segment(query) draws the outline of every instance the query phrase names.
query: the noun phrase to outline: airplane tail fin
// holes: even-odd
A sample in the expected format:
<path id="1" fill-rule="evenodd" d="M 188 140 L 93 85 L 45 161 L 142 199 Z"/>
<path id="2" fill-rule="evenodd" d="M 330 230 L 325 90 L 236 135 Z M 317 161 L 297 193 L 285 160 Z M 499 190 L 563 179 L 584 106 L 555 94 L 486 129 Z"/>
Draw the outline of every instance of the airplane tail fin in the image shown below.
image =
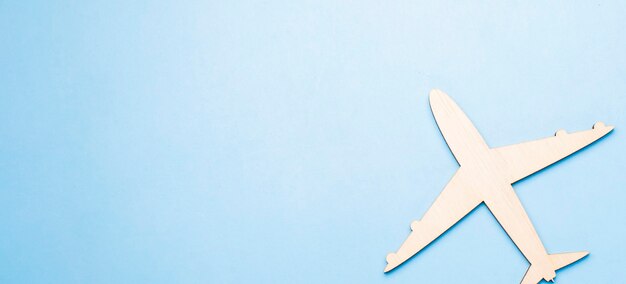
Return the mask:
<path id="1" fill-rule="evenodd" d="M 566 266 L 575 262 L 588 255 L 589 253 L 585 251 L 581 252 L 565 253 L 557 254 L 553 254 L 547 255 L 553 267 L 542 267 L 538 265 L 531 265 L 525 275 L 520 284 L 538 284 L 543 278 L 547 281 L 552 281 L 555 276 L 554 270 L 555 271 Z"/>

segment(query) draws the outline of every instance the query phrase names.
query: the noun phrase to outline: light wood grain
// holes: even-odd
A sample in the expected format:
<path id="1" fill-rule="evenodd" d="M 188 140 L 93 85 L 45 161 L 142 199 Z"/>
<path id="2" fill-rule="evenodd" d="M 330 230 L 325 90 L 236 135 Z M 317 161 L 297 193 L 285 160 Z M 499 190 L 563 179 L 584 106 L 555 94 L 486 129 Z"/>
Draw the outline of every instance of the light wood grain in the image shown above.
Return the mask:
<path id="1" fill-rule="evenodd" d="M 598 121 L 591 130 L 569 133 L 559 129 L 553 137 L 497 148 L 490 148 L 465 114 L 449 96 L 440 90 L 433 90 L 430 94 L 430 105 L 437 124 L 445 140 L 460 166 L 458 170 L 435 201 L 424 215 L 421 220 L 412 222 L 410 235 L 396 252 L 388 254 L 385 272 L 390 271 L 406 261 L 446 231 L 483 201 L 494 216 L 529 262 L 530 266 L 521 283 L 539 283 L 541 279 L 552 280 L 556 275 L 555 271 L 580 259 L 589 253 L 585 252 L 558 254 L 548 254 L 524 208 L 512 187 L 513 183 L 587 146 L 610 132 L 613 128 Z"/>

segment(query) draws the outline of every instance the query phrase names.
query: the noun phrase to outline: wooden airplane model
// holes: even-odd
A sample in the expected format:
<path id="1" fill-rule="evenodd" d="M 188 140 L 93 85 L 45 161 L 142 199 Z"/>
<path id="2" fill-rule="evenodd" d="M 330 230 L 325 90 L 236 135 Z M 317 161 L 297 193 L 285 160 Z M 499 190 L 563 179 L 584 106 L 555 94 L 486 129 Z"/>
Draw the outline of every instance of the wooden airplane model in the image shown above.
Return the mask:
<path id="1" fill-rule="evenodd" d="M 422 219 L 411 223 L 411 233 L 396 253 L 390 253 L 386 259 L 388 263 L 384 271 L 389 272 L 410 258 L 436 239 L 481 203 L 485 204 L 531 265 L 520 283 L 525 284 L 536 284 L 542 280 L 553 281 L 557 270 L 586 256 L 589 252 L 579 252 L 556 254 L 548 254 L 513 188 L 512 184 L 566 157 L 592 143 L 612 131 L 613 127 L 597 122 L 591 130 L 569 133 L 559 129 L 553 137 L 497 148 L 490 148 L 468 118 L 451 98 L 441 90 L 432 90 L 429 95 L 432 112 L 443 136 L 460 167 L 425 214 Z"/>

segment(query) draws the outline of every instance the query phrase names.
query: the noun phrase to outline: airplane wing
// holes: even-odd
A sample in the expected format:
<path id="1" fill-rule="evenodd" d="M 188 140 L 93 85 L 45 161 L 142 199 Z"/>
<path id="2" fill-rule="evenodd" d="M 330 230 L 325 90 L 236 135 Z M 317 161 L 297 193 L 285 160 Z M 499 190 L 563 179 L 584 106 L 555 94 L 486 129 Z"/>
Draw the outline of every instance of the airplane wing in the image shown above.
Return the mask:
<path id="1" fill-rule="evenodd" d="M 510 182 L 513 183 L 526 177 L 558 161 L 583 148 L 604 136 L 614 129 L 612 126 L 607 126 L 601 122 L 597 122 L 591 130 L 577 132 L 569 134 L 562 130 L 557 132 L 554 137 L 547 138 L 513 145 L 490 149 L 505 161 L 508 167 Z"/>
<path id="2" fill-rule="evenodd" d="M 398 250 L 394 253 L 390 253 L 387 257 L 387 265 L 384 271 L 387 272 L 398 266 L 416 254 L 450 228 L 470 212 L 483 201 L 482 196 L 477 194 L 475 186 L 469 173 L 464 169 L 460 168 L 424 215 L 421 220 L 411 222 L 411 233 Z"/>

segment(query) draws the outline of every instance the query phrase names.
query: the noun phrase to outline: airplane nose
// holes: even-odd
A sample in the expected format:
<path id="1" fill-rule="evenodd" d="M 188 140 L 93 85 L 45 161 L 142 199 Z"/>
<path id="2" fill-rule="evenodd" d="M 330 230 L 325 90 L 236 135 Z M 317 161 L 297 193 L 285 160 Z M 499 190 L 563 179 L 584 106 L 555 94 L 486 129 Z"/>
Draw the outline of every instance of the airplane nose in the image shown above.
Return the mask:
<path id="1" fill-rule="evenodd" d="M 435 99 L 439 98 L 443 98 L 447 96 L 444 92 L 438 89 L 432 89 L 429 93 L 429 100 L 432 101 Z"/>

